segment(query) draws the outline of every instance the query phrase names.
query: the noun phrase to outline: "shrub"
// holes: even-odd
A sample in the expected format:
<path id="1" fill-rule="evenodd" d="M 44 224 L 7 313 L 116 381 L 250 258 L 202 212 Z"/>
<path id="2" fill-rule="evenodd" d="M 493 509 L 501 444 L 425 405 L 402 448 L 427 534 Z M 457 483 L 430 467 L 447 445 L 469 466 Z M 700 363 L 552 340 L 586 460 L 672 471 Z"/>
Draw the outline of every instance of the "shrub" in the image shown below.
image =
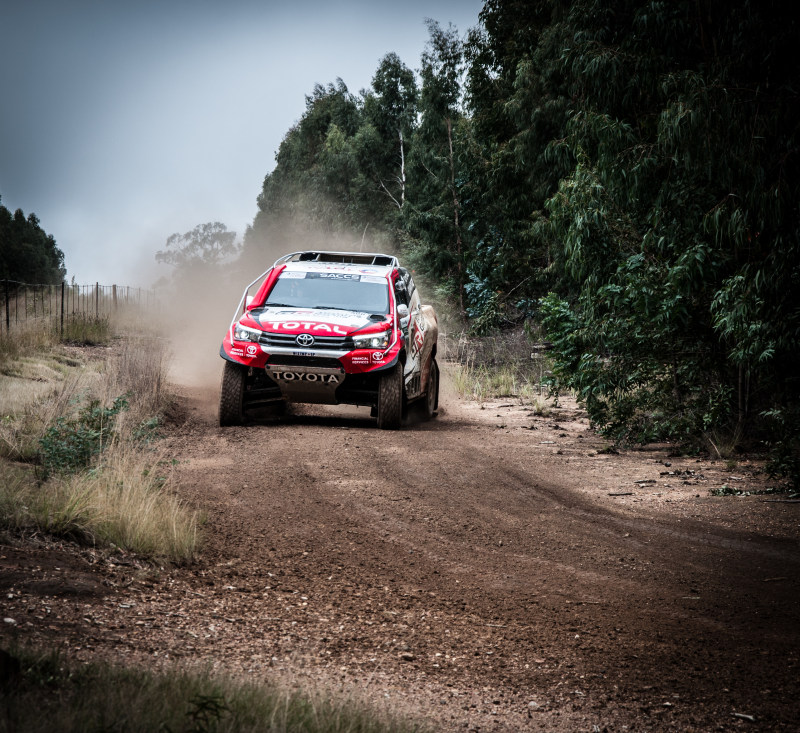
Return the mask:
<path id="1" fill-rule="evenodd" d="M 90 467 L 93 460 L 109 443 L 114 435 L 114 428 L 117 415 L 128 407 L 126 396 L 121 396 L 115 399 L 112 407 L 103 407 L 98 399 L 91 399 L 80 411 L 76 418 L 59 417 L 45 432 L 39 442 L 40 446 L 41 462 L 45 476 L 51 473 L 67 473 Z"/>

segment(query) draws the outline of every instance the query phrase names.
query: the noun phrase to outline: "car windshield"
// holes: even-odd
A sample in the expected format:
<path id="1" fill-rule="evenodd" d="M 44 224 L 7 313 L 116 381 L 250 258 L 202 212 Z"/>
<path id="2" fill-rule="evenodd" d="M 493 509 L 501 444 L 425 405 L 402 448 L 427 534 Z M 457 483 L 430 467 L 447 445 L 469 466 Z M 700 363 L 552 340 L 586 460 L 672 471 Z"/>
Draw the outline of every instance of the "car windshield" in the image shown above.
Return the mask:
<path id="1" fill-rule="evenodd" d="M 382 277 L 343 273 L 311 272 L 305 273 L 285 272 L 279 278 L 263 305 L 268 306 L 347 310 L 372 314 L 387 314 L 389 310 L 388 285 L 386 279 Z"/>

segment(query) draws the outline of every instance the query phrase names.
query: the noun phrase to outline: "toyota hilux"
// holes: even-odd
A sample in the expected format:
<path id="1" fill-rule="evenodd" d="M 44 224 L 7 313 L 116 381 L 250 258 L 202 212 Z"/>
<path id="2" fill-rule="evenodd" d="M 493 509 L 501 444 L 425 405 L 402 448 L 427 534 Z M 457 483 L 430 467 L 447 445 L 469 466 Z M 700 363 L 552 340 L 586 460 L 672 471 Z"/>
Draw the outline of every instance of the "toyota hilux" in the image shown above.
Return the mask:
<path id="1" fill-rule="evenodd" d="M 433 306 L 423 305 L 410 273 L 391 255 L 348 252 L 304 251 L 284 255 L 245 289 L 219 351 L 224 362 L 219 407 L 219 422 L 222 426 L 242 424 L 256 409 L 295 403 L 368 405 L 380 428 L 399 429 L 410 404 L 419 403 L 425 417 L 433 417 L 438 409 L 439 369 L 436 361 L 438 325 Z"/>

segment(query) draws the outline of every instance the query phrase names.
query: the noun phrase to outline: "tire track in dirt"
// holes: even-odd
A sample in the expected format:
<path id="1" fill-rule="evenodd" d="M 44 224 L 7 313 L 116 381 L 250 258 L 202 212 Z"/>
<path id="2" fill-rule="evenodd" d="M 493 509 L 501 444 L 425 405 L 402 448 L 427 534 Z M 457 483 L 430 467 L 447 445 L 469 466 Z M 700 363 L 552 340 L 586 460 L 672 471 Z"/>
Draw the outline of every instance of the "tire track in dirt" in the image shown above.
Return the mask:
<path id="1" fill-rule="evenodd" d="M 332 647 L 339 657 L 380 648 L 396 683 L 430 690 L 443 683 L 504 694 L 498 702 L 461 710 L 466 720 L 511 730 L 521 724 L 568 730 L 585 718 L 623 721 L 669 719 L 690 727 L 730 718 L 730 699 L 739 696 L 746 705 L 764 705 L 762 690 L 788 690 L 789 677 L 770 661 L 780 656 L 786 669 L 796 666 L 798 547 L 792 539 L 775 540 L 693 519 L 606 506 L 575 484 L 586 476 L 520 431 L 512 433 L 456 409 L 430 424 L 416 424 L 400 432 L 377 431 L 363 411 L 346 415 L 318 407 L 281 420 L 221 431 L 212 425 L 197 426 L 196 445 L 203 445 L 204 434 L 218 444 L 225 463 L 216 471 L 199 464 L 203 488 L 194 495 L 216 509 L 209 551 L 221 560 L 230 554 L 263 568 L 282 564 L 295 583 L 321 591 L 329 606 L 355 618 L 359 632 Z M 397 662 L 397 620 L 411 644 L 406 665 Z M 777 704 L 773 722 L 779 730 L 792 703 Z M 470 663 L 442 665 L 436 653 Z M 527 696 L 546 701 L 527 708 Z"/>

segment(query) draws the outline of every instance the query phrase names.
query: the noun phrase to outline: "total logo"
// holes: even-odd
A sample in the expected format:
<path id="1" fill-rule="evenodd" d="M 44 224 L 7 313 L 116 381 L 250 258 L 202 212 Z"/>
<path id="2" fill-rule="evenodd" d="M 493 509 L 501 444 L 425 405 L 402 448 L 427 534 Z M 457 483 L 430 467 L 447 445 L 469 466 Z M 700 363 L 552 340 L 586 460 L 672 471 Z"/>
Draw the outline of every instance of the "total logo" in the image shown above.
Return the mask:
<path id="1" fill-rule="evenodd" d="M 254 344 L 251 344 L 246 347 L 246 352 L 248 356 L 253 357 L 257 355 L 258 351 L 258 347 Z"/>
<path id="2" fill-rule="evenodd" d="M 265 325 L 271 327 L 272 330 L 277 331 L 281 330 L 288 331 L 294 331 L 301 328 L 306 331 L 310 331 L 328 333 L 340 335 L 345 335 L 349 332 L 344 328 L 338 325 L 331 325 L 323 323 L 304 322 L 296 321 L 261 321 Z M 309 334 L 300 334 L 304 336 Z M 299 345 L 308 345 L 302 343 Z"/>

